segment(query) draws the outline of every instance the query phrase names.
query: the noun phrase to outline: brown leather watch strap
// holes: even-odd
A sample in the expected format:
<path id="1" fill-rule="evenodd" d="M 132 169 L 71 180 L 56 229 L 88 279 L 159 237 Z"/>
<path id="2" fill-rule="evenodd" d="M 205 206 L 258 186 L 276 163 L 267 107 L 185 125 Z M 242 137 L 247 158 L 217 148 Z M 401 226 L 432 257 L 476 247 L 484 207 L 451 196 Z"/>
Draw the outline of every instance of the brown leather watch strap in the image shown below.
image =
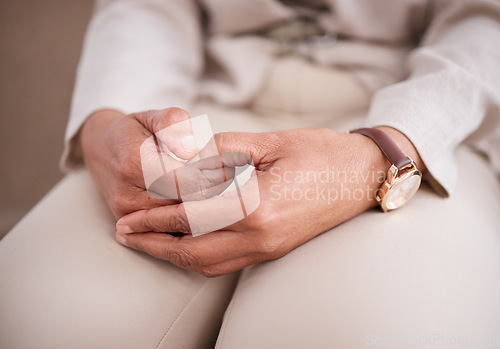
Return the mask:
<path id="1" fill-rule="evenodd" d="M 402 152 L 395 142 L 384 132 L 378 129 L 374 128 L 362 128 L 350 131 L 350 133 L 356 133 L 361 134 L 370 138 L 375 142 L 382 151 L 391 164 L 393 164 L 399 169 L 411 163 L 412 160 Z"/>

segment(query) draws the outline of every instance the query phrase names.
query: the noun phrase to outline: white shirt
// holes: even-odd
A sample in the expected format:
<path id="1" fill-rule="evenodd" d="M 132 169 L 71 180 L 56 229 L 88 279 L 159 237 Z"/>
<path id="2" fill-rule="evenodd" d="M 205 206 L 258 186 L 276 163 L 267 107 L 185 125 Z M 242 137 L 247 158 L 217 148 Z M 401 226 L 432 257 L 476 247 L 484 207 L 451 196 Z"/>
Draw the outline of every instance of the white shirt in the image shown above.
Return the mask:
<path id="1" fill-rule="evenodd" d="M 446 195 L 452 192 L 458 175 L 453 153 L 459 144 L 466 142 L 487 154 L 495 168 L 500 172 L 500 2 L 493 0 L 325 0 L 330 10 L 319 13 L 316 19 L 326 33 L 348 38 L 326 48 L 310 46 L 296 48 L 318 64 L 342 66 L 354 72 L 374 95 L 365 126 L 387 125 L 402 131 L 415 145 L 427 167 L 431 183 L 438 192 Z M 66 138 L 66 149 L 62 159 L 63 167 L 70 168 L 76 159 L 72 155 L 75 136 L 86 118 L 94 111 L 105 108 L 117 109 L 126 113 L 175 106 L 187 108 L 199 97 L 210 97 L 221 103 L 242 106 L 250 103 L 265 80 L 266 71 L 279 51 L 279 44 L 256 34 L 261 30 L 300 15 L 300 10 L 274 0 L 100 0 L 88 29 L 78 73 Z M 216 63 L 217 69 L 205 67 L 205 52 Z M 206 29 L 202 23 L 202 13 L 207 14 L 208 22 Z"/>

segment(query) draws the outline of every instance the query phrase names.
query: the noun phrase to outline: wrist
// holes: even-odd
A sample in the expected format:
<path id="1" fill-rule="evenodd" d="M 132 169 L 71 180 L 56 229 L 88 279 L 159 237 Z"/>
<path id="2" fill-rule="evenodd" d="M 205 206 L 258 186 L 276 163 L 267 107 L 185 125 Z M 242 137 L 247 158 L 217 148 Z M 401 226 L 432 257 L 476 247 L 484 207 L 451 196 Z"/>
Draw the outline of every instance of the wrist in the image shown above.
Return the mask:
<path id="1" fill-rule="evenodd" d="M 80 144 L 84 157 L 88 154 L 91 149 L 91 147 L 96 145 L 104 133 L 112 123 L 124 115 L 123 113 L 116 110 L 106 110 L 97 111 L 90 115 L 84 123 L 81 130 L 80 137 Z"/>
<path id="2" fill-rule="evenodd" d="M 391 165 L 381 150 L 373 140 L 363 135 L 355 133 L 348 133 L 354 143 L 354 147 L 359 150 L 353 155 L 356 163 L 360 164 L 361 168 L 358 168 L 361 172 L 358 178 L 362 180 L 362 182 L 358 183 L 358 187 L 368 194 L 364 196 L 363 205 L 364 209 L 376 206 L 375 195 L 385 179 L 386 174 Z"/>
<path id="3" fill-rule="evenodd" d="M 392 164 L 390 162 L 375 140 L 366 135 L 351 132 L 349 134 L 355 138 L 356 146 L 363 155 L 358 159 L 363 159 L 364 166 L 363 170 L 366 178 L 371 180 L 362 184 L 377 192 L 385 180 L 388 175 L 388 171 Z M 401 132 L 391 127 L 385 126 L 374 127 L 383 132 L 399 148 L 401 156 L 399 158 L 403 157 L 405 158 L 409 157 L 415 164 L 418 172 L 422 173 L 426 168 L 417 150 L 409 139 Z M 399 169 L 399 165 L 394 154 L 392 154 L 394 163 Z"/>
<path id="4" fill-rule="evenodd" d="M 417 191 L 420 185 L 422 177 L 422 172 L 425 168 L 425 165 L 421 159 L 416 149 L 408 138 L 402 133 L 392 128 L 383 126 L 374 128 L 364 128 L 353 130 L 350 132 L 363 135 L 372 140 L 380 148 L 380 152 L 389 160 L 391 166 L 384 181 L 382 186 L 377 190 L 376 199 L 384 212 L 390 211 L 398 208 L 405 204 Z"/>

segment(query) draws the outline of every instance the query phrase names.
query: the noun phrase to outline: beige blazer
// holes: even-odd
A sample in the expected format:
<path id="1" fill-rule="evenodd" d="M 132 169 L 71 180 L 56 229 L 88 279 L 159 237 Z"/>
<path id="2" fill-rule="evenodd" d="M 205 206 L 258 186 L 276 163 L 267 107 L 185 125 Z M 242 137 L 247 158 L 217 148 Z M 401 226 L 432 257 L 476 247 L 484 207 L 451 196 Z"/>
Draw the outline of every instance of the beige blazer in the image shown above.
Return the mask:
<path id="1" fill-rule="evenodd" d="M 365 121 L 366 126 L 389 125 L 405 133 L 417 148 L 429 171 L 431 181 L 438 192 L 446 195 L 452 192 L 458 177 L 454 154 L 459 143 L 468 142 L 488 155 L 496 169 L 500 171 L 500 1 L 489 0 L 325 0 L 330 10 L 315 15 L 322 29 L 331 36 L 342 37 L 331 45 L 298 44 L 293 48 L 296 52 L 321 65 L 341 66 L 354 72 L 373 94 L 370 111 Z M 118 109 L 126 113 L 149 109 L 176 106 L 188 109 L 197 98 L 208 97 L 225 104 L 244 106 L 251 102 L 265 80 L 267 69 L 280 51 L 280 44 L 259 34 L 262 30 L 300 15 L 302 10 L 275 0 L 99 0 L 89 26 L 78 71 L 62 164 L 67 170 L 79 161 L 74 154 L 74 139 L 83 122 L 92 112 L 104 108 Z"/>

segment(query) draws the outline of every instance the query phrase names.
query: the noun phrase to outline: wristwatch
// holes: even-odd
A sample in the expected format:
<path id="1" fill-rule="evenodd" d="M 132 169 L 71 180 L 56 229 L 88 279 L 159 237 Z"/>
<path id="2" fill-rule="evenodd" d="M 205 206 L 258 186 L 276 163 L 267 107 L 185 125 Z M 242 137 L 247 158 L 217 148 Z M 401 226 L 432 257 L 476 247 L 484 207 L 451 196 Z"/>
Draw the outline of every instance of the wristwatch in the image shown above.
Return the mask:
<path id="1" fill-rule="evenodd" d="M 350 133 L 357 133 L 369 137 L 374 141 L 384 154 L 391 164 L 387 174 L 386 179 L 382 185 L 377 191 L 375 197 L 376 200 L 384 212 L 396 209 L 404 205 L 417 191 L 421 183 L 422 175 L 413 160 L 404 154 L 392 139 L 384 131 L 374 128 L 361 128 L 350 131 Z"/>

